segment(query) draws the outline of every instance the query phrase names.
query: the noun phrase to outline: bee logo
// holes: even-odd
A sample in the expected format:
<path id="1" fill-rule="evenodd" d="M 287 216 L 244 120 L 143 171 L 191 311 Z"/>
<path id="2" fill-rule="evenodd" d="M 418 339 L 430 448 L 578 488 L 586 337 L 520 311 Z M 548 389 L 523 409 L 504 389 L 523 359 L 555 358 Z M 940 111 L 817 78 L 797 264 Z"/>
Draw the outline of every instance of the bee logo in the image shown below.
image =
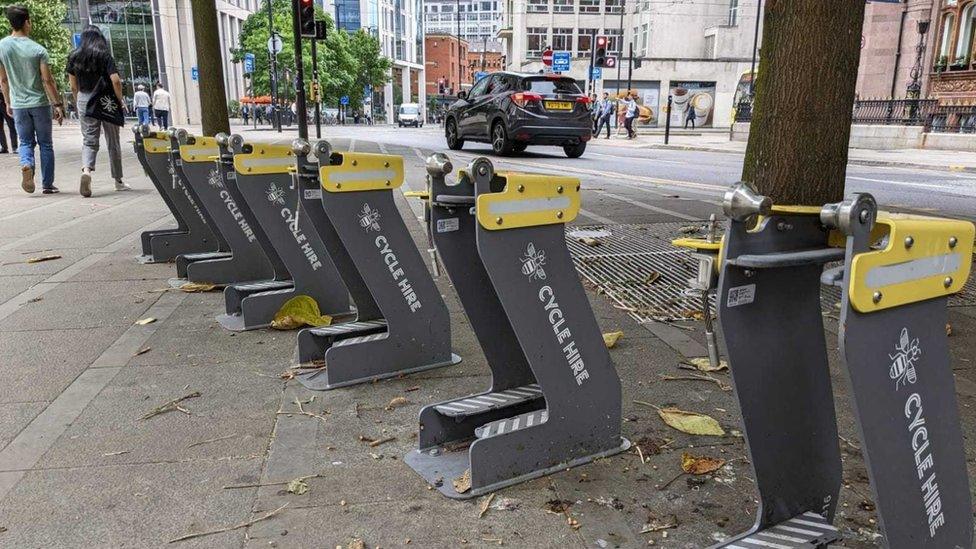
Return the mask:
<path id="1" fill-rule="evenodd" d="M 902 385 L 913 384 L 917 381 L 917 375 L 915 367 L 916 363 L 922 352 L 920 347 L 918 338 L 910 338 L 907 328 L 903 328 L 900 335 L 899 342 L 896 344 L 894 353 L 889 353 L 889 357 L 892 361 L 889 371 L 889 377 L 893 380 L 895 380 L 896 390 Z"/>
<path id="2" fill-rule="evenodd" d="M 378 222 L 381 216 L 379 212 L 372 209 L 368 203 L 364 203 L 363 208 L 359 214 L 360 224 L 367 232 L 371 230 L 377 232 L 381 231 L 381 228 Z"/>
<path id="3" fill-rule="evenodd" d="M 285 200 L 284 191 L 275 184 L 273 182 L 265 193 L 269 202 L 277 204 L 281 206 L 285 206 Z"/>
<path id="4" fill-rule="evenodd" d="M 213 169 L 209 172 L 208 179 L 208 183 L 211 187 L 220 189 L 224 187 L 224 184 L 217 169 Z"/>
<path id="5" fill-rule="evenodd" d="M 533 243 L 529 243 L 524 254 L 520 259 L 522 265 L 521 272 L 532 280 L 545 280 L 547 277 L 544 267 L 546 263 L 546 253 L 543 251 L 537 251 Z"/>
<path id="6" fill-rule="evenodd" d="M 112 96 L 106 95 L 100 98 L 100 105 L 101 109 L 107 113 L 114 115 L 119 109 L 119 106 L 116 100 Z"/>

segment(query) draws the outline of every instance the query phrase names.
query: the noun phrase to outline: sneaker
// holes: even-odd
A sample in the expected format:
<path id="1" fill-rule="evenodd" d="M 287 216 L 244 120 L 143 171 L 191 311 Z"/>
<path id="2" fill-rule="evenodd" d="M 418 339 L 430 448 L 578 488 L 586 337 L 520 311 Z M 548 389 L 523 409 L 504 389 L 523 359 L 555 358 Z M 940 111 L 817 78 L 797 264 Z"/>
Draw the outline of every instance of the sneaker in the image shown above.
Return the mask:
<path id="1" fill-rule="evenodd" d="M 82 173 L 80 181 L 80 192 L 81 196 L 87 198 L 92 196 L 91 187 L 92 178 L 89 170 L 85 169 Z"/>
<path id="2" fill-rule="evenodd" d="M 130 186 L 125 183 L 120 179 L 115 181 L 115 190 L 118 191 L 131 191 L 132 189 Z"/>
<path id="3" fill-rule="evenodd" d="M 60 190 L 56 187 L 53 186 L 48 188 L 44 188 L 42 191 L 43 194 L 56 194 L 60 192 Z"/>
<path id="4" fill-rule="evenodd" d="M 34 175 L 34 171 L 33 167 L 27 166 L 22 166 L 22 188 L 25 192 L 29 193 L 33 193 L 35 190 Z"/>

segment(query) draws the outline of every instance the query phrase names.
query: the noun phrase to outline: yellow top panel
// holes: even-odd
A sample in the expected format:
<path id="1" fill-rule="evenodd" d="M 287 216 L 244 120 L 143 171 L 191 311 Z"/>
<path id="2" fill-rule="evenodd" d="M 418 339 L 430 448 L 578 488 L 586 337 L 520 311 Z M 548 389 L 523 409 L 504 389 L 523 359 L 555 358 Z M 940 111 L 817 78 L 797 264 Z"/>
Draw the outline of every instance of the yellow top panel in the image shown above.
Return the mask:
<path id="1" fill-rule="evenodd" d="M 170 152 L 170 137 L 158 137 L 159 134 L 154 134 L 158 136 L 150 137 L 143 137 L 143 146 L 146 153 L 153 154 L 162 154 Z"/>
<path id="2" fill-rule="evenodd" d="M 233 160 L 235 171 L 243 175 L 258 175 L 290 173 L 296 169 L 296 160 L 291 146 L 253 143 L 249 143 L 252 148 L 252 153 L 235 154 Z"/>
<path id="3" fill-rule="evenodd" d="M 185 162 L 213 162 L 212 157 L 219 155 L 219 149 L 214 137 L 195 137 L 195 144 L 180 145 L 180 157 Z"/>
<path id="4" fill-rule="evenodd" d="M 502 192 L 478 195 L 477 200 L 477 218 L 482 227 L 488 230 L 498 230 L 567 223 L 576 218 L 580 208 L 579 179 L 570 177 L 508 172 L 500 172 L 496 175 L 505 180 L 506 184 Z"/>
<path id="5" fill-rule="evenodd" d="M 884 249 L 858 254 L 852 261 L 849 292 L 852 307 L 859 312 L 866 313 L 904 305 L 959 292 L 967 281 L 971 269 L 976 228 L 971 222 L 917 216 L 883 213 L 877 219 L 876 229 L 888 230 L 888 242 Z"/>
<path id="6" fill-rule="evenodd" d="M 341 157 L 341 164 L 320 167 L 320 179 L 322 188 L 328 192 L 334 193 L 378 190 L 399 188 L 403 184 L 404 178 L 403 156 L 393 155 L 362 153 L 339 153 Z"/>

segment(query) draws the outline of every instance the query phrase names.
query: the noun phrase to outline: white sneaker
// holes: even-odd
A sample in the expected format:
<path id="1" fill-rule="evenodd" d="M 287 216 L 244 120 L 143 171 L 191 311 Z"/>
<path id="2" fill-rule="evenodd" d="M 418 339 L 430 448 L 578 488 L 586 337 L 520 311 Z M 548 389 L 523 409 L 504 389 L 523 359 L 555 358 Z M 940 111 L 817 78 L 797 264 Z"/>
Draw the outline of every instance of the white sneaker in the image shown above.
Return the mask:
<path id="1" fill-rule="evenodd" d="M 92 178 L 89 169 L 83 169 L 80 181 L 80 193 L 82 197 L 88 198 L 92 196 L 91 187 Z"/>
<path id="2" fill-rule="evenodd" d="M 133 189 L 132 188 L 121 180 L 120 179 L 115 181 L 115 190 L 118 191 L 130 191 Z"/>

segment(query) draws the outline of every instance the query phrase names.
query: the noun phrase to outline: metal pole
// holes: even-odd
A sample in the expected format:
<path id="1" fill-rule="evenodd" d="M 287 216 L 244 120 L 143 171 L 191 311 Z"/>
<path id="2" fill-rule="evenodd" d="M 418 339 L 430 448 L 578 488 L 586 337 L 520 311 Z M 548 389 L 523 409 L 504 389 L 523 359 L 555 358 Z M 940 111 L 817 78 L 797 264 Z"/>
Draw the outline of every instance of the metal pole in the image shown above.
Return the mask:
<path id="1" fill-rule="evenodd" d="M 664 143 L 667 144 L 669 143 L 670 130 L 671 124 L 671 113 L 673 101 L 673 97 L 670 93 L 668 96 L 667 103 L 666 123 L 665 132 L 665 139 Z"/>
<path id="2" fill-rule="evenodd" d="M 633 58 L 633 44 L 631 41 L 629 44 L 628 76 L 627 83 L 627 92 L 629 93 L 631 89 L 632 78 Z"/>
<path id="3" fill-rule="evenodd" d="M 615 43 L 618 54 L 617 57 L 618 62 L 617 63 L 618 72 L 616 82 L 616 92 L 619 97 L 620 90 L 621 72 L 622 66 L 621 68 L 620 58 L 623 52 L 622 47 L 624 13 L 626 4 L 626 0 L 620 0 L 620 11 L 619 34 Z"/>
<path id="4" fill-rule="evenodd" d="M 298 130 L 299 138 L 308 139 L 308 125 L 306 96 L 304 78 L 304 70 L 301 29 L 301 21 L 299 0 L 292 0 L 292 16 L 293 26 L 296 70 L 295 79 L 296 103 L 296 107 L 298 122 Z"/>
<path id="5" fill-rule="evenodd" d="M 762 0 L 757 0 L 757 9 L 754 36 L 754 42 L 752 56 L 750 75 L 750 81 L 749 94 L 750 98 L 754 96 L 755 70 L 757 55 L 759 30 L 762 13 Z"/>
<path id="6" fill-rule="evenodd" d="M 458 66 L 458 86 L 456 90 L 454 90 L 456 94 L 461 91 L 461 84 L 463 79 L 462 72 L 461 45 L 461 23 L 460 0 L 456 0 L 456 12 L 457 20 L 456 18 L 457 42 Z"/>
<path id="7" fill-rule="evenodd" d="M 320 99 L 319 76 L 318 63 L 317 40 L 312 38 L 311 43 L 311 52 L 313 67 L 313 86 L 315 86 L 317 91 L 313 94 L 315 123 L 316 129 L 316 138 L 321 140 L 321 118 Z"/>
<path id="8" fill-rule="evenodd" d="M 595 65 L 596 34 L 598 33 L 594 29 L 591 33 L 591 38 L 590 59 L 589 72 L 587 81 L 589 86 L 588 94 L 593 95 L 595 92 L 595 80 L 593 76 Z"/>
<path id="9" fill-rule="evenodd" d="M 277 56 L 275 52 L 269 49 L 270 62 L 270 78 L 271 90 L 272 112 L 272 118 L 271 122 L 274 128 L 280 133 L 282 132 L 280 116 L 280 112 L 278 107 L 277 76 Z M 273 15 L 273 0 L 267 0 L 269 24 L 269 36 L 274 37 L 275 35 Z"/>

